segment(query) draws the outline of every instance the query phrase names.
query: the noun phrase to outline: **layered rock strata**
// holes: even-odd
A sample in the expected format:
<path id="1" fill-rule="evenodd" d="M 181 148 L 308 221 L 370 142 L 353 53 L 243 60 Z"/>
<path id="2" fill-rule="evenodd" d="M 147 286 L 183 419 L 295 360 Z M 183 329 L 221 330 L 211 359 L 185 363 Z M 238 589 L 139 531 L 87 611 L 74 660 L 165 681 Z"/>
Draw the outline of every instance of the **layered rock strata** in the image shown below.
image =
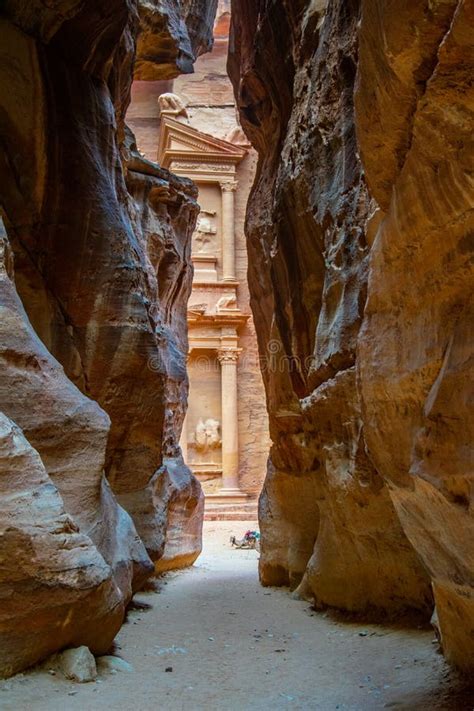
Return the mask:
<path id="1" fill-rule="evenodd" d="M 0 390 L 2 471 L 0 591 L 5 602 L 0 627 L 0 674 L 7 675 L 66 645 L 87 645 L 96 653 L 105 653 L 120 625 L 126 603 L 163 556 L 168 567 L 192 562 L 200 551 L 202 493 L 182 460 L 178 442 L 186 405 L 186 303 L 191 285 L 190 238 L 198 211 L 195 188 L 140 158 L 122 120 L 129 100 L 139 19 L 145 5 L 162 16 L 166 49 L 174 42 L 174 58 L 189 51 L 189 62 L 210 43 L 214 2 L 142 3 L 115 0 L 111 2 L 5 3 L 0 21 L 0 79 L 2 86 L 0 173 L 0 203 L 7 231 L 1 233 L 0 286 Z M 177 60 L 165 72 L 191 69 Z M 179 33 L 169 25 L 171 15 L 179 20 Z M 141 39 L 154 30 L 143 25 Z M 177 521 L 185 522 L 182 539 Z"/>
<path id="2" fill-rule="evenodd" d="M 445 654 L 459 666 L 470 667 L 474 649 L 473 612 L 472 474 L 467 415 L 469 292 L 469 225 L 473 194 L 470 177 L 472 115 L 473 5 L 461 2 L 402 4 L 331 0 L 270 3 L 234 0 L 229 65 L 244 129 L 259 153 L 259 165 L 247 212 L 250 289 L 267 394 L 272 442 L 268 473 L 260 504 L 260 523 L 263 535 L 260 574 L 264 584 L 290 584 L 315 603 L 378 616 L 412 610 L 431 615 L 433 588 Z"/>

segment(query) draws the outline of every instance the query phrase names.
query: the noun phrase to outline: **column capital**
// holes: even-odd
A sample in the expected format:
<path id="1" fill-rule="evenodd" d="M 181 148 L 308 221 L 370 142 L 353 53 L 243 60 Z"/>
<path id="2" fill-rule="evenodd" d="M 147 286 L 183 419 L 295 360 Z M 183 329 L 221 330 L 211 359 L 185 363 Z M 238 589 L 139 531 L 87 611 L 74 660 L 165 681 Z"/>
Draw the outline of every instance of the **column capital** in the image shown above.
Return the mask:
<path id="1" fill-rule="evenodd" d="M 241 349 L 229 348 L 220 348 L 217 352 L 217 358 L 221 364 L 226 363 L 237 363 Z"/>
<path id="2" fill-rule="evenodd" d="M 219 181 L 219 182 L 222 192 L 235 192 L 238 186 L 238 181 L 227 179 L 229 180 L 223 180 Z"/>

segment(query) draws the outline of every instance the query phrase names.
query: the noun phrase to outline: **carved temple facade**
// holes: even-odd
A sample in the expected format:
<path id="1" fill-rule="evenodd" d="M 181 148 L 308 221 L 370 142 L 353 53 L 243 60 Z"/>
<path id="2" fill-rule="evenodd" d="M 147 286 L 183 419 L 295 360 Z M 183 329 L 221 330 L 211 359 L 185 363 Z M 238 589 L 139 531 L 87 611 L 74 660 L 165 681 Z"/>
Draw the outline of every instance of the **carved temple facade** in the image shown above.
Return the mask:
<path id="1" fill-rule="evenodd" d="M 193 239 L 192 258 L 194 268 L 193 291 L 188 310 L 190 391 L 188 412 L 183 429 L 181 444 L 185 459 L 194 472 L 203 482 L 220 478 L 220 491 L 207 494 L 216 497 L 231 497 L 239 502 L 246 499 L 239 485 L 238 426 L 238 393 L 237 372 L 239 356 L 242 350 L 239 346 L 239 330 L 249 317 L 241 311 L 237 302 L 237 281 L 235 261 L 235 200 L 238 183 L 236 179 L 237 166 L 245 158 L 246 150 L 207 135 L 171 117 L 163 107 L 161 115 L 160 141 L 158 155 L 159 163 L 177 174 L 192 178 L 199 188 L 199 202 L 201 209 Z"/>
<path id="2" fill-rule="evenodd" d="M 189 337 L 189 407 L 181 439 L 181 444 L 186 461 L 201 482 L 205 493 L 207 509 L 248 511 L 260 492 L 265 476 L 269 442 L 265 397 L 259 366 L 256 336 L 250 309 L 247 282 L 247 255 L 244 232 L 244 223 L 248 196 L 254 177 L 257 158 L 237 123 L 233 92 L 226 71 L 229 19 L 229 0 L 220 0 L 213 52 L 199 58 L 195 65 L 195 72 L 167 82 L 134 82 L 127 120 L 136 135 L 138 147 L 147 158 L 157 161 L 177 174 L 193 179 L 198 186 L 201 211 L 193 238 L 192 255 L 194 278 L 188 313 Z"/>

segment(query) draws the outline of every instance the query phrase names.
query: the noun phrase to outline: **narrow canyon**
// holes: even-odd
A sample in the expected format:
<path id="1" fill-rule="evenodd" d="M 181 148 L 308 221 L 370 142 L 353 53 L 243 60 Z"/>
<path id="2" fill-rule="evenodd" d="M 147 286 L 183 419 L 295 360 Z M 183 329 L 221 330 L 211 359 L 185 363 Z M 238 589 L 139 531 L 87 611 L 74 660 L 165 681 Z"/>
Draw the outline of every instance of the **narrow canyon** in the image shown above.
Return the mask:
<path id="1" fill-rule="evenodd" d="M 260 551 L 232 571 L 217 551 L 216 580 L 244 597 L 247 585 L 256 609 L 236 606 L 242 619 L 271 624 L 287 614 L 322 669 L 325 656 L 344 650 L 348 625 L 403 625 L 431 652 L 430 623 L 442 654 L 430 673 L 443 666 L 465 679 L 474 669 L 473 249 L 474 230 L 474 0 L 5 0 L 0 4 L 0 679 L 22 674 L 69 649 L 87 648 L 98 660 L 113 651 L 145 590 L 158 589 L 170 572 L 190 568 L 199 559 L 204 519 L 234 518 L 260 530 Z M 188 602 L 195 619 L 207 620 L 205 595 L 193 597 L 207 579 L 199 565 L 214 567 L 209 552 L 199 564 L 197 568 L 172 575 L 167 592 L 153 600 L 161 619 L 150 623 L 160 645 L 160 629 L 177 639 Z M 295 709 L 374 709 L 384 706 L 376 696 L 350 704 L 351 689 L 341 681 L 345 702 L 339 707 L 328 689 L 318 700 L 317 675 L 311 685 L 311 657 L 288 662 L 304 689 Z M 430 687 L 414 687 L 403 708 L 472 709 L 448 698 L 427 702 Z M 290 708 L 299 690 L 272 695 L 255 671 L 251 684 L 262 684 L 254 708 Z M 251 709 L 244 678 L 238 690 L 216 697 L 207 708 Z M 177 680 L 162 708 L 194 708 Z M 338 618 L 342 640 L 331 645 L 327 614 Z M 35 708 L 35 692 L 5 708 Z M 195 667 L 218 689 L 211 663 Z M 133 708 L 113 696 L 101 708 Z M 57 708 L 48 702 L 46 686 L 36 708 Z M 137 709 L 151 708 L 145 696 L 137 696 Z M 383 641 L 370 648 L 374 657 L 383 655 Z M 224 614 L 213 596 L 213 620 Z M 226 633 L 226 649 L 240 633 Z M 257 562 L 260 586 L 250 571 Z"/>

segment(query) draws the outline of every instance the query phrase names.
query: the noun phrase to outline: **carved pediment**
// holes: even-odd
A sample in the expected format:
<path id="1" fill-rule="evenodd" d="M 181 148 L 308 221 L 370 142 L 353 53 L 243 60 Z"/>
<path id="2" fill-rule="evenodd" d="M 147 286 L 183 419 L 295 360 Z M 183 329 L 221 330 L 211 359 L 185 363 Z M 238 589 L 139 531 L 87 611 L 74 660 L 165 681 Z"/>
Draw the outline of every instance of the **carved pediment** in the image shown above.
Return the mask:
<path id="1" fill-rule="evenodd" d="M 234 171 L 234 166 L 240 162 L 247 154 L 247 150 L 242 147 L 204 133 L 186 124 L 179 122 L 164 114 L 161 121 L 160 132 L 160 138 L 158 152 L 158 161 L 163 167 L 170 168 L 171 164 L 185 162 L 189 169 L 200 164 L 219 164 L 223 173 Z"/>

